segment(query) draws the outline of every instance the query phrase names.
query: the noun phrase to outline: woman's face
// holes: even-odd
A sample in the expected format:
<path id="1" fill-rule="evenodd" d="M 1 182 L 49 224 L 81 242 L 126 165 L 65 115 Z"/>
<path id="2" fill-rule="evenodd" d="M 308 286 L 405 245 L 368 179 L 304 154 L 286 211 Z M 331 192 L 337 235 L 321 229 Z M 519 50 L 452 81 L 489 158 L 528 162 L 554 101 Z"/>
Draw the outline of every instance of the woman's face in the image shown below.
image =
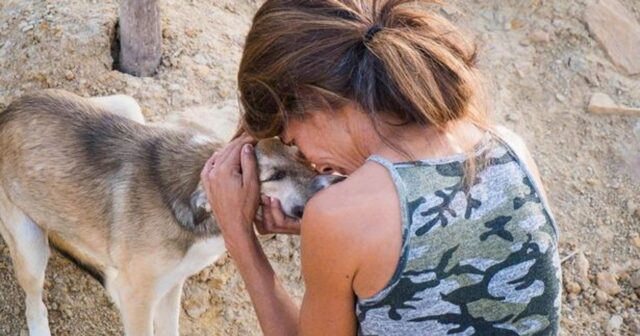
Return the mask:
<path id="1" fill-rule="evenodd" d="M 371 152 L 371 146 L 375 141 L 375 136 L 369 118 L 363 113 L 351 107 L 347 107 L 337 111 L 320 111 L 312 113 L 303 120 L 290 120 L 284 132 L 281 137 L 284 143 L 296 146 L 315 167 L 320 173 L 328 173 L 335 172 L 347 175 L 361 166 Z"/>

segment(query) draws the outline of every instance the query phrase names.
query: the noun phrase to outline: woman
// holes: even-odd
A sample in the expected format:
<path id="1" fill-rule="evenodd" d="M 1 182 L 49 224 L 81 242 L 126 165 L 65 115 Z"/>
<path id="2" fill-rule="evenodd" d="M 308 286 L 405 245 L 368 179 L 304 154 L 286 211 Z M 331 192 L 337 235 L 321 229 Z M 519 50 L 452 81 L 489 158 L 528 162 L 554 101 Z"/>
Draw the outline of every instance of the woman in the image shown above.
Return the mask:
<path id="1" fill-rule="evenodd" d="M 508 131 L 490 124 L 482 111 L 475 62 L 475 48 L 446 20 L 416 1 L 402 0 L 372 1 L 344 0 L 319 0 L 313 1 L 267 0 L 257 13 L 246 41 L 238 78 L 243 109 L 242 126 L 251 136 L 241 136 L 212 158 L 201 174 L 229 251 L 245 281 L 265 335 L 557 335 L 560 304 L 560 272 L 556 228 L 546 204 L 536 167 L 520 138 Z M 307 205 L 300 224 L 284 217 L 277 200 L 259 199 L 252 140 L 279 135 L 286 144 L 296 145 L 319 172 L 347 174 L 349 178 L 318 193 Z M 296 306 L 276 277 L 254 234 L 253 220 L 261 202 L 265 213 L 258 225 L 260 232 L 301 233 L 302 267 L 306 289 L 301 308 Z M 233 213 L 225 209 L 243 209 Z"/>

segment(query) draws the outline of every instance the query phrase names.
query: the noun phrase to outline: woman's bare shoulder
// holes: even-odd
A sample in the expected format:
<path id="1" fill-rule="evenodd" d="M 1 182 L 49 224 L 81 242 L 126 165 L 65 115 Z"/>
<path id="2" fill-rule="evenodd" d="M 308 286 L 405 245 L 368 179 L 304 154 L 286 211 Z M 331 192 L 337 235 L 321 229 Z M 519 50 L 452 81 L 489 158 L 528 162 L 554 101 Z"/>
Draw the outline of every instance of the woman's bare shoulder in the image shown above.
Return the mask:
<path id="1" fill-rule="evenodd" d="M 372 162 L 367 162 L 344 181 L 326 188 L 314 196 L 306 206 L 303 221 L 303 225 L 309 220 L 315 222 L 310 225 L 321 225 L 325 229 L 341 232 L 346 235 L 359 234 L 372 229 L 371 218 L 379 218 L 390 210 L 386 208 L 390 204 L 394 205 L 398 202 L 388 202 L 391 198 L 396 197 L 395 188 L 391 179 L 384 168 Z"/>

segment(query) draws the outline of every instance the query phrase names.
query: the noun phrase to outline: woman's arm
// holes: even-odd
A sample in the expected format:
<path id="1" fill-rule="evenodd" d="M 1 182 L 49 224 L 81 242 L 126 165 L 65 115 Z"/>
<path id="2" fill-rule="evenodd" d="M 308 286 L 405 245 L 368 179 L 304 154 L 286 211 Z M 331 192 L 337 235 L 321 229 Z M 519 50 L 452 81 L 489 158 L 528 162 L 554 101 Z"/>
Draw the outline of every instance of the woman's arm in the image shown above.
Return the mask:
<path id="1" fill-rule="evenodd" d="M 357 257 L 358 253 L 354 244 L 353 235 L 348 224 L 347 215 L 326 210 L 335 208 L 331 201 L 333 197 L 330 190 L 326 190 L 319 193 L 307 204 L 301 226 L 301 243 L 302 271 L 304 276 L 306 289 L 300 315 L 300 335 L 308 336 L 312 335 L 351 336 L 356 335 L 357 329 L 357 324 L 355 312 L 355 296 L 353 290 L 353 281 L 357 268 Z"/>
<path id="2" fill-rule="evenodd" d="M 220 152 L 211 157 L 203 169 L 201 176 L 213 213 L 224 237 L 226 246 L 244 280 L 264 334 L 268 336 L 293 335 L 326 335 L 329 330 L 333 336 L 355 334 L 354 301 L 351 286 L 353 272 L 349 271 L 350 265 L 348 251 L 340 247 L 347 242 L 338 236 L 346 236 L 338 231 L 333 232 L 321 212 L 312 206 L 307 208 L 303 226 L 309 227 L 303 232 L 303 267 L 307 289 L 303 302 L 302 314 L 277 278 L 258 241 L 252 225 L 259 203 L 259 190 L 255 157 L 248 137 L 242 137 L 233 141 Z"/>
<path id="3" fill-rule="evenodd" d="M 292 335 L 298 335 L 299 309 L 282 285 L 265 255 L 255 235 L 253 240 L 247 242 L 247 246 L 237 246 L 235 251 L 229 251 L 244 281 L 258 318 L 263 334 L 267 336 Z"/>

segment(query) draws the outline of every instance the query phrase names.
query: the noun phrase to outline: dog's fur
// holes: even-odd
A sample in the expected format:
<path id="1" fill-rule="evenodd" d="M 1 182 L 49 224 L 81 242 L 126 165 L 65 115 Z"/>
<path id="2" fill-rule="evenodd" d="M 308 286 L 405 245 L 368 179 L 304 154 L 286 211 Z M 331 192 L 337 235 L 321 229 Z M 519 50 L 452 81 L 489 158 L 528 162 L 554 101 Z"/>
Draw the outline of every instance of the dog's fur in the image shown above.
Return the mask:
<path id="1" fill-rule="evenodd" d="M 49 255 L 49 243 L 87 270 L 102 283 L 120 310 L 126 335 L 147 336 L 154 335 L 177 335 L 181 291 L 186 278 L 214 262 L 225 250 L 219 229 L 208 212 L 207 201 L 199 182 L 199 174 L 208 157 L 221 145 L 205 135 L 192 132 L 145 125 L 137 103 L 127 95 L 87 99 L 62 91 L 48 90 L 19 98 L 0 114 L 0 231 L 11 252 L 18 281 L 26 293 L 26 313 L 30 335 L 49 335 L 47 311 L 42 301 L 44 273 Z M 308 188 L 316 175 L 305 161 L 297 159 L 296 150 L 285 147 L 278 140 L 265 140 L 256 146 L 263 192 L 280 199 L 287 214 L 301 216 L 301 209 L 313 191 Z"/>

